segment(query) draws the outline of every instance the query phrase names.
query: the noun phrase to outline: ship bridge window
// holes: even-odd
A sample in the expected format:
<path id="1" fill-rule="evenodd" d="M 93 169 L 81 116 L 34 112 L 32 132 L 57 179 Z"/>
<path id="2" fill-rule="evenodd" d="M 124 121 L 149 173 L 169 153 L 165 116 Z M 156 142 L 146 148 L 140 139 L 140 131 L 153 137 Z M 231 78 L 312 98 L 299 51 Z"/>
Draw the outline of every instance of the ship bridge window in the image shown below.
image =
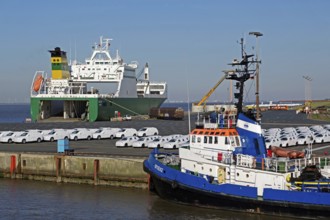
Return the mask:
<path id="1" fill-rule="evenodd" d="M 201 138 L 199 136 L 197 139 L 198 144 L 199 143 L 201 142 Z"/>
<path id="2" fill-rule="evenodd" d="M 209 136 L 209 143 L 212 144 L 213 142 L 213 137 L 211 136 Z"/>
<path id="3" fill-rule="evenodd" d="M 87 64 L 90 64 L 90 62 L 87 62 Z"/>
<path id="4" fill-rule="evenodd" d="M 207 136 L 204 136 L 204 143 L 207 143 Z"/>
<path id="5" fill-rule="evenodd" d="M 231 146 L 235 146 L 235 139 L 231 136 L 230 135 L 230 140 Z"/>
<path id="6" fill-rule="evenodd" d="M 150 89 L 164 89 L 164 85 L 152 85 L 151 84 Z"/>
<path id="7" fill-rule="evenodd" d="M 95 64 L 100 64 L 100 62 L 95 62 Z"/>
<path id="8" fill-rule="evenodd" d="M 240 144 L 241 146 L 240 141 L 238 136 L 235 136 L 236 144 L 236 146 L 240 146 Z"/>
<path id="9" fill-rule="evenodd" d="M 225 137 L 225 144 L 228 145 L 229 143 L 228 137 Z"/>
<path id="10" fill-rule="evenodd" d="M 192 143 L 195 143 L 196 139 L 196 136 L 194 136 L 196 135 L 192 136 Z"/>
<path id="11" fill-rule="evenodd" d="M 216 135 L 214 138 L 214 144 L 218 144 L 218 137 Z"/>

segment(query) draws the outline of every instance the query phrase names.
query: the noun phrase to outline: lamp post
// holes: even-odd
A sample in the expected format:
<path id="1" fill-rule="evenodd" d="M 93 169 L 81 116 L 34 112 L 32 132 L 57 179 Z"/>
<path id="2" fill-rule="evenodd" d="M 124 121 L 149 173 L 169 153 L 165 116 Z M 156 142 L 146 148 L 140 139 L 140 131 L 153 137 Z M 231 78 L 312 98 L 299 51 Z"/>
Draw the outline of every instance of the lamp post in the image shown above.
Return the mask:
<path id="1" fill-rule="evenodd" d="M 308 76 L 303 76 L 303 77 L 305 80 L 305 106 L 309 108 L 305 110 L 309 110 L 305 112 L 307 113 L 311 110 L 311 104 L 312 100 L 311 93 L 311 84 L 312 78 Z"/>
<path id="2" fill-rule="evenodd" d="M 261 61 L 259 61 L 259 59 L 258 54 L 259 56 L 258 39 L 259 37 L 263 36 L 263 34 L 259 32 L 249 32 L 249 35 L 254 35 L 256 38 L 256 94 L 256 119 L 259 123 L 261 119 L 260 116 L 259 99 L 259 63 L 261 63 Z"/>

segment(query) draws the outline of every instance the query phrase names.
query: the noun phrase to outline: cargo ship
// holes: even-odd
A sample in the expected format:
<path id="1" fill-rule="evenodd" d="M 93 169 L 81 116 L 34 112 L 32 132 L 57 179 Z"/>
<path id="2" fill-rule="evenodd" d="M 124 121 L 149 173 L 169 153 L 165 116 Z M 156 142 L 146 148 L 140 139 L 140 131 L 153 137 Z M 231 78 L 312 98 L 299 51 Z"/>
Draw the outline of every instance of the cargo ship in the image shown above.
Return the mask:
<path id="1" fill-rule="evenodd" d="M 69 63 L 67 59 L 66 52 L 57 47 L 53 50 L 50 50 L 52 71 L 50 78 L 45 71 L 37 71 L 34 76 L 31 86 L 30 104 L 32 121 L 40 121 L 55 117 L 59 119 L 67 120 L 72 119 L 91 121 L 102 121 L 125 115 L 148 115 L 150 108 L 159 107 L 167 98 L 167 82 L 151 82 L 149 79 L 149 67 L 147 62 L 139 73 L 135 73 L 138 68 L 138 62 L 124 63 L 117 50 L 115 57 L 111 57 L 110 52 L 110 43 L 111 39 L 105 39 L 101 36 L 99 43 L 95 44 L 91 57 L 86 59 L 84 63 L 80 63 L 75 60 Z"/>

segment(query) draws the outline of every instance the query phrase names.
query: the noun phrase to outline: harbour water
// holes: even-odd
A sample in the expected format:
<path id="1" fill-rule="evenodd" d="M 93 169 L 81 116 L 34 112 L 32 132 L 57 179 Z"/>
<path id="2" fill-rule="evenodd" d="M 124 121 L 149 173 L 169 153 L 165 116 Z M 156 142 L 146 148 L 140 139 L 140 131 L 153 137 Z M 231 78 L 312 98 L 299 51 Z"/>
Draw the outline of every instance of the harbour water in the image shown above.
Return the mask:
<path id="1" fill-rule="evenodd" d="M 95 219 L 169 219 L 173 220 L 178 219 L 238 219 L 254 220 L 265 219 L 275 220 L 280 218 L 268 216 L 262 216 L 246 213 L 241 213 L 200 208 L 177 204 L 160 199 L 158 196 L 145 190 L 127 188 L 97 186 L 68 184 L 59 184 L 51 182 L 44 182 L 24 180 L 18 180 L 0 179 L 0 196 L 2 201 L 0 208 L 0 219 Z"/>
<path id="2" fill-rule="evenodd" d="M 29 118 L 30 116 L 30 105 L 28 104 L 0 104 L 0 123 L 17 123 L 24 122 L 26 118 Z"/>

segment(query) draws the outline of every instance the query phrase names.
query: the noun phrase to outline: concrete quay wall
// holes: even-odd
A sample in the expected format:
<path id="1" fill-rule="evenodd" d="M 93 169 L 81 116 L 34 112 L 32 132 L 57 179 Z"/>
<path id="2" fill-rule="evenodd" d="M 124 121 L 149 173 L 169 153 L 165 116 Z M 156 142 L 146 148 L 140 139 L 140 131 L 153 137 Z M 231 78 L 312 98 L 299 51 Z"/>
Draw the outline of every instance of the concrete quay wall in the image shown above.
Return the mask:
<path id="1" fill-rule="evenodd" d="M 109 157 L 82 156 L 55 154 L 24 153 L 0 152 L 0 176 L 5 178 L 24 179 L 70 183 L 83 183 L 97 185 L 105 185 L 129 187 L 142 188 L 146 189 L 148 186 L 148 176 L 143 170 L 143 159 Z"/>

